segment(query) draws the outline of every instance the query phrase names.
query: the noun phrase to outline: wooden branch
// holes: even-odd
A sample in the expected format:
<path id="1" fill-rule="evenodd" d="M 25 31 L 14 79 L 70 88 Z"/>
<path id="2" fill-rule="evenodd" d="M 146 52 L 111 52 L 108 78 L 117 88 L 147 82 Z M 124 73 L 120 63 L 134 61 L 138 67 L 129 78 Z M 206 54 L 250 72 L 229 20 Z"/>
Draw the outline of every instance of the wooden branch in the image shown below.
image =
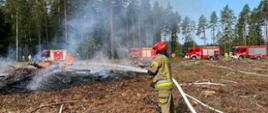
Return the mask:
<path id="1" fill-rule="evenodd" d="M 267 110 L 261 105 L 256 102 L 256 106 L 257 106 L 263 109 L 264 112 L 267 112 Z"/>
<path id="2" fill-rule="evenodd" d="M 232 71 L 237 72 L 248 75 L 252 75 L 262 77 L 268 77 L 268 75 L 256 73 L 254 72 L 249 72 L 235 69 L 224 66 L 217 65 L 211 64 L 206 64 L 206 65 L 216 68 L 226 69 Z"/>
<path id="3" fill-rule="evenodd" d="M 62 103 L 59 111 L 59 113 L 62 113 L 63 105 Z"/>
<path id="4" fill-rule="evenodd" d="M 36 108 L 32 111 L 29 113 L 34 113 L 40 109 L 47 107 L 57 106 L 58 105 L 62 105 L 63 107 L 63 104 L 70 103 L 75 103 L 79 101 L 77 100 L 75 101 L 67 101 L 56 103 L 49 104 L 40 106 Z M 62 108 L 61 107 L 61 109 L 62 109 Z"/>
<path id="5" fill-rule="evenodd" d="M 224 84 L 217 83 L 207 82 L 202 82 L 198 83 L 189 83 L 179 84 L 182 86 L 186 86 L 199 85 L 214 85 L 223 86 L 227 86 Z"/>
<path id="6" fill-rule="evenodd" d="M 227 82 L 237 84 L 239 83 L 231 80 L 224 79 L 220 79 L 224 82 Z"/>

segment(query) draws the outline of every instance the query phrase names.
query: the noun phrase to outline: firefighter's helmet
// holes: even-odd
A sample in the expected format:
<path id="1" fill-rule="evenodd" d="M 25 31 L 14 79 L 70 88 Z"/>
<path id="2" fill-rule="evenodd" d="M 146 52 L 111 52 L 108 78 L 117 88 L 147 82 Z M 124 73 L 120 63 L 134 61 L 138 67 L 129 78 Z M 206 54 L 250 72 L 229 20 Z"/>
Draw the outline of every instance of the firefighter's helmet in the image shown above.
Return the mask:
<path id="1" fill-rule="evenodd" d="M 154 50 L 159 51 L 167 50 L 167 43 L 163 41 L 160 41 L 156 43 L 153 47 Z"/>

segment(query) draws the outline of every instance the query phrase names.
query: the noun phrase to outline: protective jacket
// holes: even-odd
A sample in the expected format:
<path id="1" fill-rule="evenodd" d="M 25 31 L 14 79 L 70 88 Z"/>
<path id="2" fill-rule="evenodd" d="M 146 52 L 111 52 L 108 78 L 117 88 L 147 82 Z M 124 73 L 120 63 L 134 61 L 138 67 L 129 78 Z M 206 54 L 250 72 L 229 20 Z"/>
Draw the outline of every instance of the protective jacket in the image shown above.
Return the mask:
<path id="1" fill-rule="evenodd" d="M 151 63 L 150 68 L 149 66 L 148 72 L 153 75 L 154 75 L 153 80 L 153 87 L 157 89 L 158 93 L 159 103 L 160 108 L 161 106 L 161 113 L 174 113 L 174 107 L 172 93 L 172 87 L 173 83 L 171 80 L 170 62 L 168 57 L 165 55 L 159 53 L 156 57 Z"/>
<path id="2" fill-rule="evenodd" d="M 153 81 L 155 88 L 159 88 L 163 87 L 172 86 L 173 84 L 173 83 L 171 79 L 170 62 L 168 57 L 164 55 L 160 54 L 159 53 L 153 61 L 152 61 L 150 66 L 148 70 L 153 76 L 154 74 Z"/>

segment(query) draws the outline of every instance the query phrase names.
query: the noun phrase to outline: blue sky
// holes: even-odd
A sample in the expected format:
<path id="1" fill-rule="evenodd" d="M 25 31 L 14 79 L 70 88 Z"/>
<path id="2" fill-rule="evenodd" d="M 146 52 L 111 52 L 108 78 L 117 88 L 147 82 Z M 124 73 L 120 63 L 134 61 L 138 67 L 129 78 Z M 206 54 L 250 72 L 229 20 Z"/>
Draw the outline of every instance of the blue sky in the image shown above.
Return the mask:
<path id="1" fill-rule="evenodd" d="M 235 15 L 238 16 L 244 5 L 247 4 L 249 5 L 251 9 L 252 9 L 258 6 L 261 0 L 152 0 L 152 2 L 158 1 L 163 7 L 166 7 L 166 5 L 169 1 L 170 2 L 173 9 L 179 12 L 181 16 L 188 16 L 197 22 L 198 22 L 198 18 L 203 14 L 209 19 L 210 15 L 212 12 L 212 11 L 216 11 L 216 12 L 219 18 L 220 17 L 220 13 L 223 8 L 225 5 L 229 5 L 230 8 L 234 10 Z M 198 38 L 195 38 L 195 41 L 199 44 L 203 44 L 203 41 Z"/>

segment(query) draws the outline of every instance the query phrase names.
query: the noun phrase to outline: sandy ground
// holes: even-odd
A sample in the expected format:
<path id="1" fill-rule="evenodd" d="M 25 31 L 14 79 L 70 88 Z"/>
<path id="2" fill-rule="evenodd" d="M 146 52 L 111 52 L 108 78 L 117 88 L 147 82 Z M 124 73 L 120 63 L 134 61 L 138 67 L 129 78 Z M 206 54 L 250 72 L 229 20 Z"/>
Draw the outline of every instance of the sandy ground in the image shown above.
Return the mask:
<path id="1" fill-rule="evenodd" d="M 108 82 L 90 83 L 78 85 L 64 89 L 55 91 L 37 91 L 20 93 L 0 94 L 0 113 L 59 113 L 61 106 L 63 113 L 156 113 L 157 103 L 157 93 L 151 88 L 149 86 L 151 78 L 147 76 L 141 75 L 133 79 L 125 80 L 120 80 Z M 259 61 L 251 60 L 245 60 L 238 62 L 233 62 L 230 60 L 212 61 L 214 62 L 202 61 L 193 61 L 178 59 L 172 59 L 172 70 L 173 76 L 179 83 L 210 82 L 225 84 L 224 86 L 210 85 L 194 85 L 182 86 L 186 93 L 219 110 L 230 113 L 268 113 L 268 61 L 264 60 Z M 187 113 L 189 112 L 180 95 L 174 86 L 173 95 L 177 113 Z M 214 112 L 202 106 L 194 101 L 191 102 L 196 110 L 201 113 L 211 113 Z M 244 74 L 239 71 L 255 72 L 254 73 L 265 75 L 261 77 L 253 74 Z M 211 65 L 222 66 L 232 68 L 233 70 L 224 69 L 211 66 Z"/>

